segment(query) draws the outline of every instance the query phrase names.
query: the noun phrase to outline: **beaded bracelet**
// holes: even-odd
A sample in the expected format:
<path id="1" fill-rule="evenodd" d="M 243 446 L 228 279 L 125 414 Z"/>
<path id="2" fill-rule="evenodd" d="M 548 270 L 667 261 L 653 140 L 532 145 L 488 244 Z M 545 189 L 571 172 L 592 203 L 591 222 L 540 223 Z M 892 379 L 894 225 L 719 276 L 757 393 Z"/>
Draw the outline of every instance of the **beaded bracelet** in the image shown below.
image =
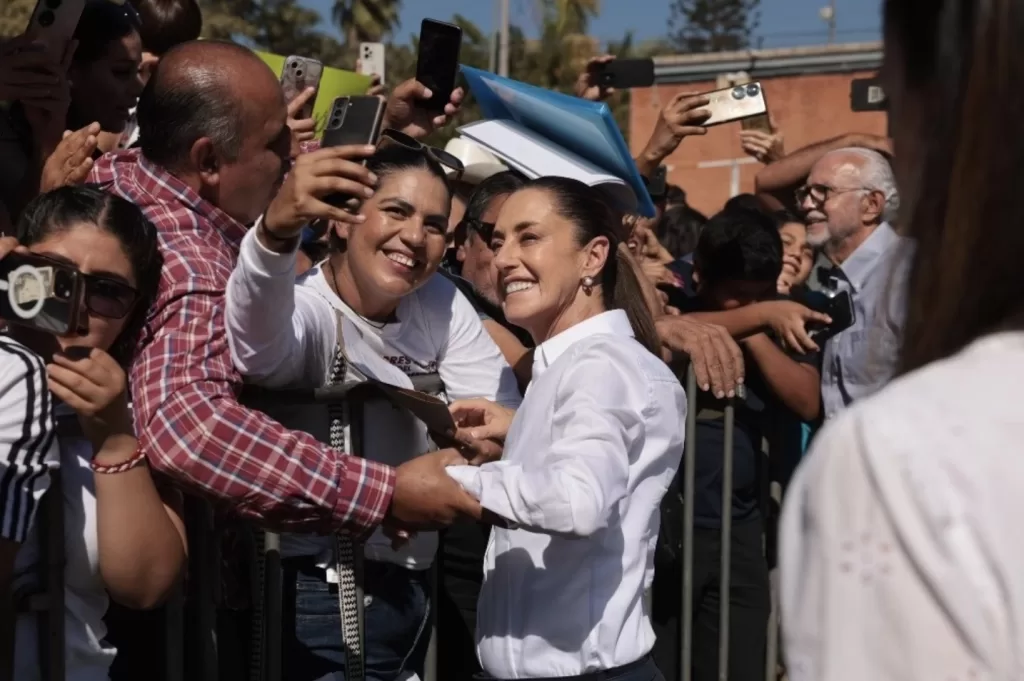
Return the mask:
<path id="1" fill-rule="evenodd" d="M 101 474 L 115 474 L 125 472 L 146 463 L 146 457 L 144 452 L 139 447 L 129 459 L 117 464 L 107 465 L 99 464 L 94 460 L 90 462 L 91 469 L 96 473 Z"/>

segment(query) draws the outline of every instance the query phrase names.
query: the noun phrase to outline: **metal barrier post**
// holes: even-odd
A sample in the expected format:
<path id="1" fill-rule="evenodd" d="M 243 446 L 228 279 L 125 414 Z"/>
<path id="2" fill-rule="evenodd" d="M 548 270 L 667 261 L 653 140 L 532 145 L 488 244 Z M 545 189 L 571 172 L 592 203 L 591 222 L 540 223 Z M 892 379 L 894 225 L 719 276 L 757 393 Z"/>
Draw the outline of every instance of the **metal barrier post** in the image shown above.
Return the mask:
<path id="1" fill-rule="evenodd" d="M 165 607 L 165 647 L 166 681 L 184 681 L 184 655 L 185 605 L 185 582 L 181 579 L 174 589 Z"/>
<path id="2" fill-rule="evenodd" d="M 728 681 L 730 608 L 731 556 L 732 518 L 733 449 L 735 408 L 731 399 L 725 408 L 724 425 L 724 441 L 722 487 L 722 508 L 721 561 L 719 639 L 719 656 L 718 675 L 719 681 Z"/>
<path id="3" fill-rule="evenodd" d="M 695 479 L 697 394 L 696 377 L 692 366 L 687 369 L 686 387 L 687 405 L 685 436 L 684 478 L 683 499 L 684 504 L 683 525 L 682 608 L 680 616 L 681 643 L 680 648 L 680 678 L 684 681 L 690 681 L 692 674 L 692 629 L 693 603 L 692 586 L 693 582 Z"/>
<path id="4" fill-rule="evenodd" d="M 65 558 L 64 512 L 61 473 L 60 469 L 52 471 L 50 488 L 43 498 L 43 512 L 40 516 L 42 542 L 41 563 L 45 569 L 44 596 L 45 605 L 40 611 L 39 640 L 46 642 L 45 649 L 49 652 L 48 659 L 40 661 L 44 671 L 42 678 L 48 681 L 64 681 L 65 677 Z"/>
<path id="5" fill-rule="evenodd" d="M 765 681 L 776 681 L 777 676 L 779 635 L 779 609 L 777 583 L 776 579 L 770 579 L 771 609 L 768 625 Z M 779 572 L 775 570 L 776 576 Z"/>
<path id="6" fill-rule="evenodd" d="M 220 555 L 218 538 L 214 526 L 214 515 L 212 506 L 205 502 L 200 502 L 198 506 L 197 538 L 191 544 L 195 549 L 197 556 L 197 562 L 202 572 L 197 580 L 198 631 L 200 638 L 200 678 L 204 681 L 217 681 L 219 673 L 217 643 L 217 595 L 219 591 L 220 573 Z"/>
<path id="7" fill-rule="evenodd" d="M 283 590 L 280 548 L 280 534 L 267 532 L 264 536 L 264 573 L 266 600 L 264 606 L 264 680 L 269 681 L 280 681 L 282 674 L 282 644 Z"/>
<path id="8" fill-rule="evenodd" d="M 424 681 L 439 681 L 437 667 L 438 663 L 437 654 L 438 638 L 437 621 L 438 605 L 440 548 L 430 569 L 430 610 L 429 614 L 430 620 L 430 637 L 424 667 Z"/>

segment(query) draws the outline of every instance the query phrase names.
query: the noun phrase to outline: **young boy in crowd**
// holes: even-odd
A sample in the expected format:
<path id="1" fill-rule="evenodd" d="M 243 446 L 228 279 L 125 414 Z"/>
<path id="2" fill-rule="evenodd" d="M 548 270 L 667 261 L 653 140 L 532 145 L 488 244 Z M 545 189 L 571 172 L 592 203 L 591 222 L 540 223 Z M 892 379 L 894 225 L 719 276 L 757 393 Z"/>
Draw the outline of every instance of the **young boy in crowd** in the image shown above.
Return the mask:
<path id="1" fill-rule="evenodd" d="M 735 421 L 733 433 L 733 474 L 731 499 L 723 499 L 724 401 L 704 392 L 688 407 L 697 411 L 693 596 L 693 678 L 697 681 L 712 681 L 718 678 L 719 611 L 724 597 L 719 593 L 722 516 L 732 510 L 730 605 L 731 610 L 729 678 L 735 681 L 763 679 L 767 624 L 770 613 L 769 567 L 763 549 L 769 498 L 767 459 L 762 445 L 773 440 L 774 425 L 794 415 L 812 421 L 820 409 L 820 378 L 818 353 L 795 354 L 786 351 L 772 336 L 770 325 L 735 334 L 745 356 L 745 391 L 735 399 Z M 758 210 L 734 203 L 710 219 L 700 235 L 694 257 L 692 294 L 678 301 L 682 313 L 695 313 L 734 330 L 740 326 L 735 320 L 750 315 L 743 309 L 777 300 L 776 284 L 783 266 L 783 247 L 776 220 Z M 661 670 L 671 679 L 679 633 L 670 613 L 677 612 L 680 599 L 663 597 L 680 584 L 682 523 L 681 480 L 677 476 L 678 492 L 667 496 L 677 506 L 663 514 L 662 543 L 672 565 L 656 570 L 654 591 L 660 595 L 654 609 L 659 644 L 654 652 Z"/>

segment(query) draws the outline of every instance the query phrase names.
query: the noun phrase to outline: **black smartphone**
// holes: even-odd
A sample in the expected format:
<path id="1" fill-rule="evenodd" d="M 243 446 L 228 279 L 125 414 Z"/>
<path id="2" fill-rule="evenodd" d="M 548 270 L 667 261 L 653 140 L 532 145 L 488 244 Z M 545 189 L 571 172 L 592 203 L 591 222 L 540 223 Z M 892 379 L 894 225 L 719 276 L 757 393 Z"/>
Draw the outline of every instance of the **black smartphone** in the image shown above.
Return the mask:
<path id="1" fill-rule="evenodd" d="M 829 325 L 817 324 L 808 326 L 808 334 L 819 346 L 836 335 L 852 326 L 856 320 L 856 316 L 852 298 L 849 292 L 844 290 L 839 292 L 827 291 L 807 291 L 798 296 L 794 296 L 795 300 L 814 310 L 828 315 L 832 321 Z"/>
<path id="2" fill-rule="evenodd" d="M 431 99 L 420 103 L 425 110 L 442 112 L 449 101 L 454 90 L 459 67 L 459 57 L 462 38 L 462 29 L 455 25 L 425 18 L 421 25 L 416 73 L 416 79 L 432 91 Z"/>
<path id="3" fill-rule="evenodd" d="M 339 97 L 334 100 L 327 122 L 322 140 L 322 146 L 327 147 L 335 146 L 376 144 L 379 139 L 386 105 L 381 97 L 364 95 L 364 96 Z"/>
<path id="4" fill-rule="evenodd" d="M 328 116 L 325 130 L 321 143 L 321 147 L 376 144 L 380 136 L 386 104 L 381 97 L 365 95 L 335 98 Z M 324 197 L 326 203 L 352 211 L 357 209 L 360 200 L 353 196 L 337 193 Z"/>
<path id="5" fill-rule="evenodd" d="M 83 278 L 76 268 L 43 257 L 12 253 L 0 259 L 0 319 L 9 323 L 33 328 L 54 335 L 66 335 L 78 326 L 83 305 Z"/>
<path id="6" fill-rule="evenodd" d="M 663 165 L 659 165 L 653 173 L 647 184 L 648 191 L 653 201 L 659 201 L 665 198 L 667 190 L 667 167 Z"/>
<path id="7" fill-rule="evenodd" d="M 856 112 L 888 111 L 888 103 L 879 77 L 874 78 L 858 79 L 852 80 L 850 93 L 851 111 Z"/>
<path id="8" fill-rule="evenodd" d="M 598 65 L 596 72 L 598 83 L 604 87 L 619 89 L 639 88 L 652 86 L 655 81 L 655 71 L 653 59 L 616 59 L 604 64 Z"/>

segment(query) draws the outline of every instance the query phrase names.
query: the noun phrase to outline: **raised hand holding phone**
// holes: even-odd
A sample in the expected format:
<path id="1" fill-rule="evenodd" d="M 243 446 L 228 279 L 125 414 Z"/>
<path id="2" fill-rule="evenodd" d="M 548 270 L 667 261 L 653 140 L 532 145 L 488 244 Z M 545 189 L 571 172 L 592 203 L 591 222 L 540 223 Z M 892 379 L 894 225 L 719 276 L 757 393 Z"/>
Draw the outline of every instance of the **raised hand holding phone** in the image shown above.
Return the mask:
<path id="1" fill-rule="evenodd" d="M 51 363 L 47 365 L 48 386 L 55 396 L 76 412 L 82 425 L 84 433 L 97 451 L 103 449 L 103 444 L 108 438 L 121 435 L 133 436 L 132 421 L 127 398 L 127 380 L 124 371 L 108 353 L 96 348 L 82 348 L 74 347 L 54 354 Z"/>

